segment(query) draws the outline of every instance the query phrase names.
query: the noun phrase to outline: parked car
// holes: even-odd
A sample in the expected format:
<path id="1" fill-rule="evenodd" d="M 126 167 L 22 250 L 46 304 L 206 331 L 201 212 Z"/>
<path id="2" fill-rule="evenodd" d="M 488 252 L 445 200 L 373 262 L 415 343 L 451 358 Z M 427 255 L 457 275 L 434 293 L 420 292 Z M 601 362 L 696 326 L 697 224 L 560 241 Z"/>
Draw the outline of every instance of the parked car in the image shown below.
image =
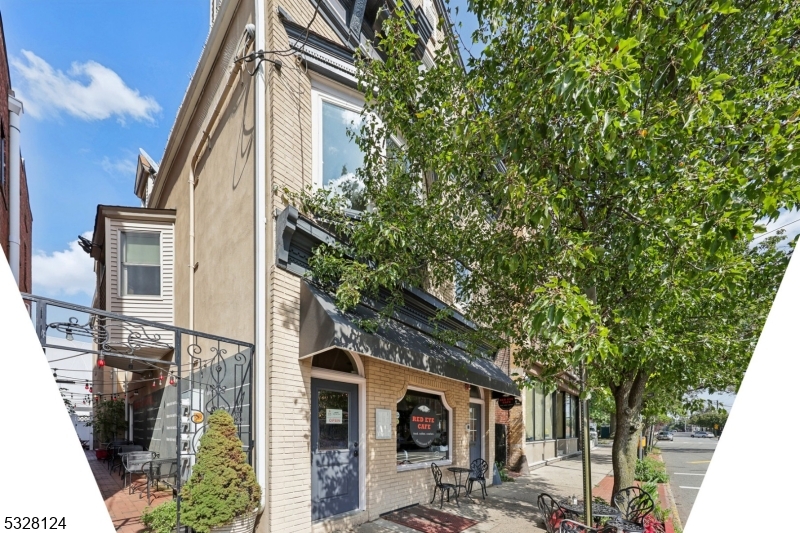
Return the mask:
<path id="1" fill-rule="evenodd" d="M 661 431 L 656 436 L 657 440 L 664 440 L 673 441 L 674 439 L 673 433 L 668 431 Z"/>
<path id="2" fill-rule="evenodd" d="M 692 433 L 691 437 L 694 438 L 712 438 L 714 437 L 713 433 L 702 431 L 696 431 Z"/>

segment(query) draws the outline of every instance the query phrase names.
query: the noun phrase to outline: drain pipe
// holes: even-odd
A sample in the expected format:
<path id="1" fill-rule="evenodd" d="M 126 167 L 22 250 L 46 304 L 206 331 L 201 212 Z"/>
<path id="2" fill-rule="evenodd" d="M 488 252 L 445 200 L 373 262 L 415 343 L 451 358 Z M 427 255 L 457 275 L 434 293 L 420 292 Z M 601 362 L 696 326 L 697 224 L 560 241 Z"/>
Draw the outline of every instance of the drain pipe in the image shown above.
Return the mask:
<path id="1" fill-rule="evenodd" d="M 10 95 L 8 99 L 9 111 L 9 127 L 10 135 L 9 150 L 10 154 L 9 165 L 9 260 L 14 278 L 18 288 L 20 281 L 20 246 L 21 190 L 20 132 L 20 116 L 23 112 L 22 102 Z"/>
<path id="2" fill-rule="evenodd" d="M 256 444 L 256 476 L 262 487 L 260 513 L 264 513 L 267 508 L 269 486 L 267 476 L 267 442 L 268 438 L 267 417 L 268 402 L 266 385 L 268 380 L 267 357 L 267 317 L 266 306 L 268 289 L 266 262 L 267 207 L 266 136 L 266 86 L 264 62 L 261 62 L 255 75 L 255 103 L 254 107 L 255 121 L 255 174 L 254 178 L 255 206 L 255 337 L 256 362 L 254 374 L 256 378 L 255 440 Z M 258 53 L 266 48 L 266 27 L 265 4 L 264 0 L 255 0 L 255 49 Z"/>

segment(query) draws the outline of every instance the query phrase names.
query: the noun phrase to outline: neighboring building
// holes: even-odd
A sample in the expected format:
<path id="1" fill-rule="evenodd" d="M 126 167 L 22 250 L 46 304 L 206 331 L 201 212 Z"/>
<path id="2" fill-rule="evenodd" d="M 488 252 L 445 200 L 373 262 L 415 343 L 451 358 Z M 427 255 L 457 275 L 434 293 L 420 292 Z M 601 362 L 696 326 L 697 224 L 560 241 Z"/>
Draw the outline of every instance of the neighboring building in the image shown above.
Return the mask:
<path id="1" fill-rule="evenodd" d="M 20 116 L 23 111 L 22 103 L 16 97 L 12 89 L 2 19 L 0 14 L 0 103 L 0 244 L 9 263 L 20 291 L 30 293 L 32 288 L 31 258 L 32 254 L 32 220 L 24 161 L 21 157 L 20 148 Z"/>
<path id="2" fill-rule="evenodd" d="M 362 157 L 345 132 L 364 102 L 355 88 L 354 50 L 371 51 L 369 43 L 381 23 L 380 7 L 394 2 L 331 0 L 288 0 L 279 5 L 270 1 L 211 0 L 212 29 L 158 165 L 143 151 L 138 158 L 135 189 L 142 208 L 99 206 L 92 241 L 83 244 L 96 261 L 97 288 L 93 305 L 104 310 L 255 343 L 253 458 L 265 498 L 257 532 L 329 531 L 377 518 L 383 513 L 430 499 L 432 480 L 430 464 L 466 466 L 478 456 L 488 461 L 490 484 L 495 460 L 496 397 L 521 396 L 510 376 L 513 370 L 506 352 L 471 361 L 460 349 L 434 341 L 433 327 L 465 330 L 472 326 L 456 310 L 448 320 L 435 321 L 436 313 L 453 302 L 453 287 L 407 290 L 392 322 L 374 333 L 359 327 L 360 319 L 373 317 L 383 302 L 367 300 L 351 314 L 339 313 L 330 297 L 304 279 L 313 248 L 336 237 L 286 203 L 280 191 L 329 186 L 348 178 L 342 168 L 357 169 Z M 133 362 L 107 355 L 100 394 L 137 394 L 141 405 L 159 406 L 159 399 L 145 400 L 166 386 L 146 369 L 132 382 Z M 414 52 L 428 67 L 454 41 L 435 24 L 446 15 L 441 0 L 412 0 L 419 39 Z M 557 454 L 556 434 L 572 435 L 572 422 L 554 416 L 546 433 L 542 414 L 542 445 L 526 443 L 523 410 L 544 396 L 535 396 L 506 415 L 516 456 Z M 563 394 L 539 402 L 551 412 L 566 401 Z M 153 350 L 152 360 L 169 361 L 173 352 Z M 265 75 L 250 74 L 262 55 Z M 261 49 L 281 52 L 250 55 Z M 130 383 L 150 383 L 129 390 Z M 253 62 L 235 61 L 249 55 Z"/>
<path id="3" fill-rule="evenodd" d="M 90 353 L 78 353 L 74 349 L 92 350 L 93 344 L 76 340 L 70 341 L 60 337 L 48 336 L 46 340 L 50 346 L 45 352 L 49 364 L 55 374 L 54 378 L 63 398 L 71 402 L 74 412 L 70 414 L 75 431 L 80 439 L 88 443 L 89 449 L 93 449 L 93 436 L 92 427 L 85 424 L 91 420 L 93 402 L 92 387 L 94 383 L 94 356 Z M 60 349 L 55 346 L 65 346 L 71 349 Z"/>

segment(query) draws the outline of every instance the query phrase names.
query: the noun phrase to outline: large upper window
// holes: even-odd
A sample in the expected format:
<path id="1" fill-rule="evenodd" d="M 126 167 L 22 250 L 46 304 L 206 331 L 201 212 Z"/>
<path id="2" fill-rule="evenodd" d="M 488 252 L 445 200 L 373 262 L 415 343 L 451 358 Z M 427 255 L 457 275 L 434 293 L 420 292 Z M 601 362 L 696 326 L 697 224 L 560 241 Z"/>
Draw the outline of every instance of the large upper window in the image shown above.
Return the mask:
<path id="1" fill-rule="evenodd" d="M 157 296 L 161 294 L 160 233 L 132 232 L 121 232 L 120 236 L 121 262 L 121 282 L 120 291 L 122 296 L 134 295 Z"/>
<path id="2" fill-rule="evenodd" d="M 397 465 L 404 465 L 444 461 L 450 459 L 449 448 L 450 419 L 448 411 L 439 395 L 420 392 L 409 390 L 405 396 L 397 405 Z"/>
<path id="3" fill-rule="evenodd" d="M 314 95 L 314 117 L 315 145 L 314 186 L 328 189 L 345 197 L 349 204 L 349 208 L 356 210 L 364 210 L 366 206 L 364 200 L 363 185 L 356 175 L 357 171 L 364 163 L 364 156 L 352 136 L 362 126 L 361 108 L 350 101 L 315 90 Z"/>
<path id="4" fill-rule="evenodd" d="M 534 388 L 525 390 L 526 405 L 525 412 L 526 440 L 533 441 L 577 437 L 577 398 L 566 392 L 545 393 L 542 384 L 537 384 Z"/>

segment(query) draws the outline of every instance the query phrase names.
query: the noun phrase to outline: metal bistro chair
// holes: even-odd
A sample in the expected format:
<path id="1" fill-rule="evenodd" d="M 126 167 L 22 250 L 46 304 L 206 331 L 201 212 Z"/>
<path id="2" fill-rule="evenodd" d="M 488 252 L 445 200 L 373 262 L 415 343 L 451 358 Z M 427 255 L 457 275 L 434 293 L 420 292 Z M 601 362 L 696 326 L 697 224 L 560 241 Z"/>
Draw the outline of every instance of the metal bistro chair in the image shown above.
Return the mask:
<path id="1" fill-rule="evenodd" d="M 123 469 L 122 459 L 125 454 L 132 452 L 136 452 L 145 451 L 141 445 L 136 445 L 130 444 L 120 446 L 115 449 L 115 454 L 110 466 L 110 472 L 112 472 L 117 468 Z"/>
<path id="2" fill-rule="evenodd" d="M 612 498 L 612 504 L 621 512 L 621 516 L 608 522 L 623 530 L 631 532 L 644 531 L 644 523 L 645 517 L 653 512 L 655 504 L 649 494 L 639 487 L 631 486 L 619 490 Z"/>
<path id="3" fill-rule="evenodd" d="M 617 533 L 617 528 L 611 524 L 601 528 L 594 528 L 573 520 L 567 519 L 563 519 L 560 523 L 558 533 Z"/>
<path id="4" fill-rule="evenodd" d="M 428 503 L 433 503 L 435 500 L 437 491 L 440 491 L 440 509 L 443 505 L 445 491 L 447 494 L 447 501 L 450 502 L 450 492 L 453 492 L 457 506 L 461 507 L 458 501 L 458 490 L 455 484 L 447 483 L 442 483 L 442 473 L 438 466 L 432 462 L 431 467 L 435 483 L 435 486 L 432 500 Z"/>
<path id="5" fill-rule="evenodd" d="M 487 492 L 485 475 L 488 471 L 488 464 L 485 460 L 478 458 L 473 461 L 470 466 L 470 472 L 467 487 L 467 495 L 471 494 L 474 482 L 480 483 L 481 487 L 483 499 L 486 499 Z"/>
<path id="6" fill-rule="evenodd" d="M 537 500 L 537 505 L 541 513 L 545 528 L 548 533 L 559 533 L 561 523 L 567 516 L 566 510 L 561 507 L 553 497 L 545 493 L 541 493 Z"/>
<path id="7" fill-rule="evenodd" d="M 144 466 L 158 456 L 158 453 L 147 451 L 134 451 L 122 455 L 122 461 L 121 476 L 124 480 L 124 487 L 129 487 L 129 494 L 133 492 L 130 488 L 133 482 L 132 476 L 136 474 L 147 474 L 143 470 Z"/>

